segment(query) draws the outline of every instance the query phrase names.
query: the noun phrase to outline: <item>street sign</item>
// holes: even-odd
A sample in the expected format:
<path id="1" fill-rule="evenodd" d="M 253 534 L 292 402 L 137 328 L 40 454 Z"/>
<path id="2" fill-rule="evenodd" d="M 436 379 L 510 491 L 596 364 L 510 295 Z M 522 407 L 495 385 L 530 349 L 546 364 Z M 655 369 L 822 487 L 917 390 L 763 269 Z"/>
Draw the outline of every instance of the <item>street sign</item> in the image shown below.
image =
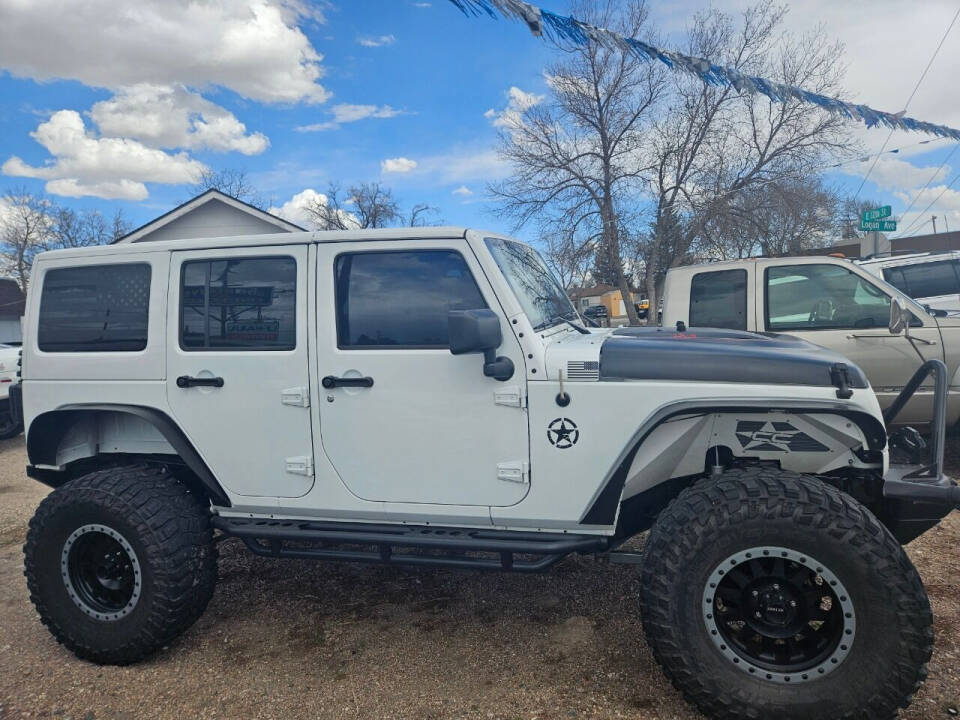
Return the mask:
<path id="1" fill-rule="evenodd" d="M 896 231 L 897 227 L 896 221 L 879 220 L 875 221 L 868 221 L 861 219 L 859 226 L 859 231 L 872 231 L 891 232 Z"/>
<path id="2" fill-rule="evenodd" d="M 890 217 L 892 213 L 892 208 L 888 205 L 875 209 L 864 211 L 861 216 L 861 221 L 872 221 Z"/>

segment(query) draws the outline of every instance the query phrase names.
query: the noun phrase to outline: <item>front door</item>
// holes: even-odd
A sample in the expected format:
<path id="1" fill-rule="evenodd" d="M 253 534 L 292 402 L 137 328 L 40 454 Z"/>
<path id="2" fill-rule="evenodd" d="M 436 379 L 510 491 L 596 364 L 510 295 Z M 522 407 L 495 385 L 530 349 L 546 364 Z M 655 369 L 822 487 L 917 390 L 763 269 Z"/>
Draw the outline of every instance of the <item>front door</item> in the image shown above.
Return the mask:
<path id="1" fill-rule="evenodd" d="M 219 481 L 231 492 L 244 496 L 297 497 L 309 492 L 313 481 L 308 382 L 307 303 L 307 245 L 173 252 L 170 266 L 167 356 L 167 393 L 169 405 L 176 419 Z"/>
<path id="2" fill-rule="evenodd" d="M 903 334 L 893 335 L 887 330 L 891 298 L 884 289 L 843 265 L 805 263 L 794 265 L 770 265 L 758 274 L 757 282 L 766 285 L 757 296 L 766 297 L 766 307 L 762 309 L 766 330 L 791 334 L 835 351 L 849 358 L 864 370 L 883 408 L 889 405 L 926 358 L 942 359 L 942 349 L 939 331 L 931 317 L 918 318 L 909 333 L 915 339 L 913 345 Z M 897 418 L 897 422 L 930 422 L 932 409 L 932 394 L 920 392 Z"/>
<path id="3" fill-rule="evenodd" d="M 423 503 L 468 506 L 507 506 L 521 501 L 529 487 L 529 450 L 527 413 L 520 401 L 525 375 L 522 351 L 465 239 L 404 242 L 402 249 L 394 242 L 318 244 L 318 376 L 327 380 L 321 392 L 321 435 L 323 448 L 345 485 L 361 499 L 397 503 Z M 447 317 L 450 310 L 488 307 L 500 315 L 504 341 L 497 353 L 514 361 L 514 377 L 505 382 L 482 376 L 482 355 L 452 356 L 447 345 Z"/>

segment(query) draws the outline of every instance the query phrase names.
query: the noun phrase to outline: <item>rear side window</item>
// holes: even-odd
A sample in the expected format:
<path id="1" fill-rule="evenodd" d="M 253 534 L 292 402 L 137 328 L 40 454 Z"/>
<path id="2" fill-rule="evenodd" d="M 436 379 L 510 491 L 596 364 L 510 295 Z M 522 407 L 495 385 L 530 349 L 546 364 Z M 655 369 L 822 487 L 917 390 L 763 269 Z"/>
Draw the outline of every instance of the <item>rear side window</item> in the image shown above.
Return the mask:
<path id="1" fill-rule="evenodd" d="M 960 284 L 958 280 L 954 261 L 935 262 L 906 265 L 896 268 L 884 269 L 884 277 L 896 287 L 913 298 L 923 298 L 956 294 L 960 293 Z"/>
<path id="2" fill-rule="evenodd" d="M 147 344 L 148 318 L 151 272 L 149 263 L 92 265 L 49 270 L 44 276 L 38 323 L 38 348 L 44 352 L 119 352 L 143 350 Z"/>
<path id="3" fill-rule="evenodd" d="M 296 261 L 290 257 L 258 257 L 184 262 L 181 274 L 180 343 L 183 350 L 293 350 L 296 346 Z"/>
<path id="4" fill-rule="evenodd" d="M 747 308 L 747 271 L 742 269 L 698 273 L 692 279 L 691 288 L 689 326 L 694 327 L 712 327 L 747 330 L 746 312 Z"/>
<path id="5" fill-rule="evenodd" d="M 450 310 L 479 309 L 487 306 L 463 257 L 458 252 L 450 250 L 351 253 L 338 256 L 335 265 L 338 347 L 345 349 L 401 348 L 448 348 L 448 314 Z"/>

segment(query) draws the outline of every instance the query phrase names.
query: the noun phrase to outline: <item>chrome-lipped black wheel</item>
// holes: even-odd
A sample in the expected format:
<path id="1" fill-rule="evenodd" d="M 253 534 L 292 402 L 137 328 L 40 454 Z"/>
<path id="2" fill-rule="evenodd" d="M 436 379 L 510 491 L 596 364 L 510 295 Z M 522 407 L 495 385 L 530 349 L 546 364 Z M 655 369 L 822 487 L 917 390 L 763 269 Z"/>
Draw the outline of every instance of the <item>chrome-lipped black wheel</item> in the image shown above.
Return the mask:
<path id="1" fill-rule="evenodd" d="M 781 547 L 759 546 L 735 553 L 718 564 L 707 581 L 703 601 L 703 617 L 711 638 L 723 655 L 744 672 L 772 682 L 798 683 L 824 676 L 840 665 L 849 653 L 855 639 L 856 615 L 850 596 L 838 578 L 822 563 L 806 554 Z"/>
<path id="2" fill-rule="evenodd" d="M 70 598 L 84 613 L 98 620 L 111 621 L 121 619 L 133 611 L 140 596 L 142 579 L 139 561 L 130 543 L 119 533 L 105 525 L 88 524 L 77 528 L 66 540 L 61 555 L 61 573 Z"/>

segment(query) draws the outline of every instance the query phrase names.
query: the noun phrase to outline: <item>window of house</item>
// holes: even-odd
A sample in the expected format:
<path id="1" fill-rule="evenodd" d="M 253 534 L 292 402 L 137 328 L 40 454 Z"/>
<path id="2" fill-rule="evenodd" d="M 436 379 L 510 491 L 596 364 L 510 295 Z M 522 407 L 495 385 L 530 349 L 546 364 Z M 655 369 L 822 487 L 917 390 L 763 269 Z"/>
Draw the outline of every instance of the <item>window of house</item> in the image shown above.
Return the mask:
<path id="1" fill-rule="evenodd" d="M 697 273 L 691 281 L 690 311 L 689 322 L 690 327 L 712 327 L 747 330 L 747 271 L 742 269 Z"/>
<path id="2" fill-rule="evenodd" d="M 45 352 L 118 352 L 143 350 L 147 344 L 151 267 L 145 263 L 130 264 L 88 265 L 78 267 L 51 269 L 44 274 L 38 323 L 38 348 Z"/>
<path id="3" fill-rule="evenodd" d="M 337 257 L 335 265 L 338 346 L 345 349 L 400 348 L 448 348 L 448 311 L 487 308 L 486 303 L 462 255 L 453 250 L 418 250 L 414 251 L 345 253 Z"/>
<path id="4" fill-rule="evenodd" d="M 886 327 L 889 321 L 890 297 L 877 287 L 844 267 L 835 265 L 804 264 L 800 265 L 772 267 L 766 270 L 767 329 L 775 331 L 830 329 L 857 329 Z"/>
<path id="5" fill-rule="evenodd" d="M 290 257 L 256 257 L 184 262 L 181 274 L 180 343 L 184 350 L 290 350 L 296 348 L 296 261 Z"/>

